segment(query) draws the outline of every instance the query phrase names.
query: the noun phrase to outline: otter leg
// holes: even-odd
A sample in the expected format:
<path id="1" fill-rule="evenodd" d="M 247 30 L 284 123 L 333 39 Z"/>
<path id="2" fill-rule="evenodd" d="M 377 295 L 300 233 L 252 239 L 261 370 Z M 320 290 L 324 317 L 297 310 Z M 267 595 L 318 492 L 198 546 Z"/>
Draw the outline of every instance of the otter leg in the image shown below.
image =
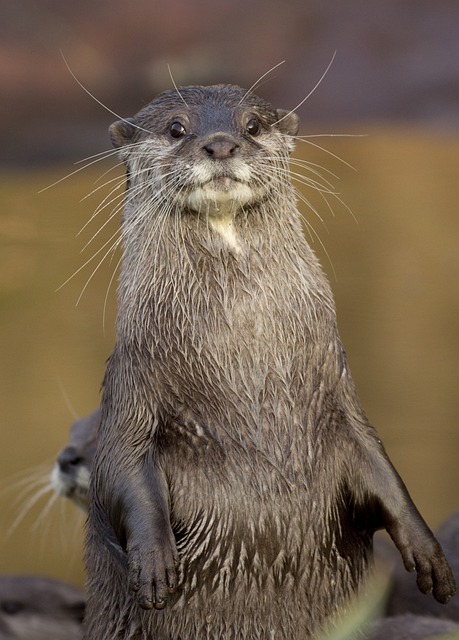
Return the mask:
<path id="1" fill-rule="evenodd" d="M 417 585 L 421 592 L 426 593 L 432 592 L 436 600 L 446 604 L 456 591 L 455 580 L 441 547 L 415 506 L 403 482 L 388 458 L 380 442 L 374 440 L 364 446 L 358 457 L 358 476 L 353 483 L 352 491 L 359 524 L 369 530 L 386 529 L 400 552 L 406 569 L 410 571 L 417 571 Z"/>
<path id="2" fill-rule="evenodd" d="M 136 593 L 140 606 L 146 609 L 161 609 L 165 607 L 168 596 L 176 590 L 177 580 L 178 557 L 174 535 L 170 523 L 167 485 L 164 475 L 149 454 L 142 464 L 138 465 L 135 473 L 131 468 L 129 477 L 122 473 L 118 478 L 110 512 L 110 519 L 117 535 L 127 553 L 128 559 L 129 582 L 131 587 Z"/>

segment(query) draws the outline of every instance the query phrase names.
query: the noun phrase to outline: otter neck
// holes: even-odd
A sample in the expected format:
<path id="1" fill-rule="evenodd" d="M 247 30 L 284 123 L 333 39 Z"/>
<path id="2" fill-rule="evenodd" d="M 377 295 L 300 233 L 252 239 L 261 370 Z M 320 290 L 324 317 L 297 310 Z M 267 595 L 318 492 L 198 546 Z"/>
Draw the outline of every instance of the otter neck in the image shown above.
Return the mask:
<path id="1" fill-rule="evenodd" d="M 150 215 L 141 230 L 138 226 L 134 235 L 130 224 L 126 237 L 119 290 L 118 336 L 143 342 L 156 333 L 153 327 L 162 313 L 165 318 L 172 313 L 176 319 L 175 325 L 185 332 L 185 325 L 192 331 L 194 326 L 209 324 L 216 328 L 233 316 L 232 308 L 242 298 L 270 297 L 266 308 L 285 305 L 292 297 L 285 291 L 276 290 L 276 282 L 282 281 L 282 275 L 289 271 L 293 274 L 291 286 L 301 289 L 310 319 L 309 325 L 314 332 L 316 314 L 334 312 L 330 291 L 317 260 L 305 240 L 301 229 L 300 215 L 295 206 L 292 192 L 291 199 L 282 198 L 282 207 L 275 196 L 264 202 L 229 215 L 203 217 L 189 211 L 170 211 L 160 224 Z"/>

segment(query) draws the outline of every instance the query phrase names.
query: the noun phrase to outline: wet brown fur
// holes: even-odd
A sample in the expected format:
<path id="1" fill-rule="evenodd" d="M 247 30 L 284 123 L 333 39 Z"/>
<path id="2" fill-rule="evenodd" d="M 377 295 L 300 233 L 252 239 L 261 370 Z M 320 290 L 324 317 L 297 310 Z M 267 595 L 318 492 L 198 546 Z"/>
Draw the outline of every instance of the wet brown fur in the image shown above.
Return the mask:
<path id="1" fill-rule="evenodd" d="M 133 118 L 111 126 L 111 136 L 128 168 L 128 187 L 123 225 L 124 255 L 120 283 L 116 346 L 107 367 L 102 404 L 102 421 L 92 483 L 87 542 L 88 600 L 85 640 L 128 638 L 166 640 L 222 639 L 229 640 L 298 640 L 313 637 L 348 605 L 363 585 L 371 561 L 373 532 L 386 527 L 410 570 L 418 569 L 418 586 L 444 602 L 455 592 L 454 580 L 438 543 L 417 511 L 358 402 L 339 336 L 331 291 L 316 258 L 304 238 L 288 172 L 288 156 L 298 129 L 297 119 L 237 87 L 220 85 L 165 92 Z M 221 192 L 236 185 L 241 201 L 226 203 Z M 203 200 L 197 189 L 222 189 L 214 199 Z M 183 122 L 185 134 L 177 139 L 171 135 L 171 123 Z M 261 128 L 251 136 L 248 123 L 255 119 Z"/>

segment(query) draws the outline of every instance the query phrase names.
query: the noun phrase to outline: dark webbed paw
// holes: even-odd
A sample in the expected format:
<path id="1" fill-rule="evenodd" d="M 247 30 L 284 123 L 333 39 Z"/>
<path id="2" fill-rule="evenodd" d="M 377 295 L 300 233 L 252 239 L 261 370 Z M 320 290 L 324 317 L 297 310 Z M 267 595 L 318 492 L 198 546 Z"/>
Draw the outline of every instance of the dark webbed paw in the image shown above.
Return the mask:
<path id="1" fill-rule="evenodd" d="M 454 577 L 439 545 L 438 548 L 430 557 L 424 557 L 421 552 L 414 558 L 417 574 L 417 583 L 419 590 L 423 593 L 428 593 L 432 592 L 436 600 L 442 604 L 446 604 L 456 592 L 456 586 Z"/>
<path id="2" fill-rule="evenodd" d="M 419 590 L 423 593 L 432 593 L 435 599 L 442 604 L 446 604 L 456 592 L 456 586 L 455 579 L 439 543 L 430 535 L 417 540 L 409 542 L 394 538 L 402 556 L 405 568 L 412 572 L 417 571 L 417 583 Z"/>
<path id="3" fill-rule="evenodd" d="M 169 540 L 158 543 L 150 541 L 139 544 L 134 544 L 128 550 L 129 574 L 129 581 L 131 589 L 136 592 L 139 605 L 145 609 L 163 609 L 166 605 L 168 596 L 175 592 L 177 585 L 177 570 L 179 561 L 174 540 Z"/>

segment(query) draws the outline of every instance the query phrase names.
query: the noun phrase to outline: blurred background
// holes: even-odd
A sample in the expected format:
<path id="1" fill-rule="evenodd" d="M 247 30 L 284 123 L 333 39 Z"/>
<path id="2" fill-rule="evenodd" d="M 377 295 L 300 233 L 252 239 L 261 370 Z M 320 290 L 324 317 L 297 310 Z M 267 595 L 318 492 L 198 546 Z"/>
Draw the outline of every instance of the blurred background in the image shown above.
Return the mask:
<path id="1" fill-rule="evenodd" d="M 301 203 L 302 214 L 313 230 L 309 238 L 331 280 L 336 299 L 340 329 L 361 400 L 424 517 L 433 528 L 458 507 L 458 470 L 459 276 L 458 166 L 459 140 L 459 4 L 453 0 L 387 0 L 383 3 L 324 0 L 148 0 L 81 0 L 77 3 L 54 0 L 0 0 L 0 306 L 1 365 L 0 460 L 0 572 L 49 574 L 82 585 L 82 514 L 61 499 L 51 503 L 46 481 L 58 450 L 66 443 L 69 424 L 97 406 L 105 362 L 113 347 L 116 306 L 116 256 L 106 255 L 119 224 L 118 215 L 104 226 L 117 202 L 110 205 L 112 180 L 124 173 L 115 160 L 92 162 L 110 148 L 107 129 L 116 115 L 131 116 L 160 91 L 171 87 L 168 64 L 177 84 L 233 82 L 248 87 L 278 62 L 286 61 L 264 79 L 257 93 L 282 108 L 294 108 L 314 87 L 337 51 L 326 77 L 299 110 L 303 135 L 315 135 L 298 144 L 295 156 L 309 161 L 333 186 L 337 197 L 301 190 L 323 218 Z M 107 206 L 84 228 L 99 203 L 108 195 Z"/>

